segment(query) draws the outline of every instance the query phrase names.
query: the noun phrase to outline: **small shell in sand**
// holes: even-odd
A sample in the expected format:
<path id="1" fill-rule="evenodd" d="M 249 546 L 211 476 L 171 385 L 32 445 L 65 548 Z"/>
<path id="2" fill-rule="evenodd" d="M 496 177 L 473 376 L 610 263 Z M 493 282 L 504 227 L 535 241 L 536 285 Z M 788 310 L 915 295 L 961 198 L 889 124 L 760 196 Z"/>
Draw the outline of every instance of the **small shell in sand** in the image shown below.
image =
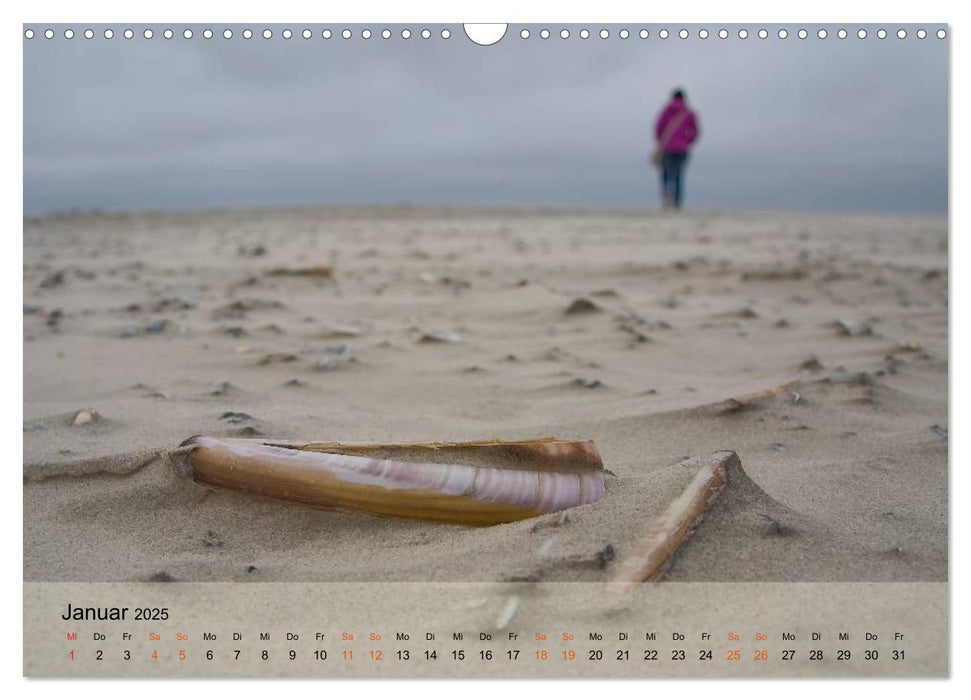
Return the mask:
<path id="1" fill-rule="evenodd" d="M 254 440 L 225 439 L 197 436 L 186 441 L 188 471 L 195 481 L 319 506 L 375 514 L 474 525 L 488 525 L 514 521 L 599 501 L 605 492 L 603 464 L 592 441 L 569 442 L 552 438 L 512 442 L 490 441 L 455 443 L 387 444 L 294 443 Z"/>

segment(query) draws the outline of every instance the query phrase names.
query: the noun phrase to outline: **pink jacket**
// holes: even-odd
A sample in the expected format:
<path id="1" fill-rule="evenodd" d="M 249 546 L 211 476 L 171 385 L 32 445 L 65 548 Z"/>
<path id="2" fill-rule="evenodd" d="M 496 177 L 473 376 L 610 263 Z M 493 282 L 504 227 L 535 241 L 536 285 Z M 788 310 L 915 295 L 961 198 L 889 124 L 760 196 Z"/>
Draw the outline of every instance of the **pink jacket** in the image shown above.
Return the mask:
<path id="1" fill-rule="evenodd" d="M 697 139 L 700 133 L 696 116 L 689 108 L 687 115 L 669 138 L 666 144 L 662 144 L 664 151 L 680 153 L 687 153 L 689 148 Z M 655 139 L 659 141 L 667 126 L 675 116 L 683 110 L 688 109 L 683 99 L 673 98 L 662 111 L 655 125 Z"/>

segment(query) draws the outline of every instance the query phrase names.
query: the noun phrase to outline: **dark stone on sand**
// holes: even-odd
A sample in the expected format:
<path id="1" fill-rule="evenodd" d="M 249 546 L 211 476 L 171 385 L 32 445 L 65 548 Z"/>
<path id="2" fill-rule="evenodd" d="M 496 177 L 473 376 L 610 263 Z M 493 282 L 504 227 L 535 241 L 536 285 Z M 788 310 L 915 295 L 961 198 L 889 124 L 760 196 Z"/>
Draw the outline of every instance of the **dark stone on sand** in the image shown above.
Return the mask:
<path id="1" fill-rule="evenodd" d="M 188 310 L 196 308 L 197 304 L 194 300 L 183 297 L 171 297 L 160 300 L 151 307 L 156 312 Z"/>
<path id="2" fill-rule="evenodd" d="M 874 383 L 872 376 L 867 373 L 862 371 L 858 372 L 853 372 L 839 371 L 822 380 L 825 383 L 829 383 L 848 384 L 862 386 L 868 386 Z"/>
<path id="3" fill-rule="evenodd" d="M 609 563 L 615 559 L 615 550 L 611 544 L 607 544 L 604 548 L 597 553 L 596 558 L 599 568 L 603 569 L 607 567 Z"/>
<path id="4" fill-rule="evenodd" d="M 800 369 L 815 372 L 823 370 L 824 366 L 820 360 L 816 356 L 812 356 L 804 360 L 800 365 Z"/>
<path id="5" fill-rule="evenodd" d="M 201 541 L 204 546 L 209 547 L 222 547 L 224 543 L 218 533 L 212 530 L 208 530 L 207 534 Z"/>
<path id="6" fill-rule="evenodd" d="M 213 315 L 215 319 L 241 319 L 245 317 L 247 313 L 254 311 L 276 309 L 282 308 L 283 304 L 277 300 L 257 298 L 249 298 L 251 299 L 238 300 L 217 309 Z"/>
<path id="7" fill-rule="evenodd" d="M 297 361 L 299 359 L 296 354 L 288 353 L 269 353 L 262 358 L 258 363 L 260 365 L 266 365 L 286 363 Z"/>
<path id="8" fill-rule="evenodd" d="M 148 582 L 174 582 L 178 580 L 165 571 L 161 571 L 154 574 L 148 578 Z"/>
<path id="9" fill-rule="evenodd" d="M 764 513 L 758 513 L 759 517 L 763 520 L 763 534 L 771 537 L 794 535 L 794 530 L 787 523 Z"/>
<path id="10" fill-rule="evenodd" d="M 220 420 L 226 421 L 230 423 L 238 423 L 252 419 L 252 416 L 246 413 L 242 412 L 227 411 L 220 416 Z"/>
<path id="11" fill-rule="evenodd" d="M 166 328 L 169 322 L 165 320 L 159 320 L 146 325 L 144 330 L 148 334 L 159 334 L 163 332 Z"/>
<path id="12" fill-rule="evenodd" d="M 601 311 L 599 306 L 587 298 L 579 297 L 581 298 L 574 299 L 564 312 L 568 315 L 573 315 L 593 313 Z"/>
<path id="13" fill-rule="evenodd" d="M 65 280 L 65 273 L 63 270 L 59 270 L 48 276 L 39 283 L 39 286 L 43 288 L 53 288 L 62 285 Z"/>
<path id="14" fill-rule="evenodd" d="M 800 280 L 805 278 L 809 275 L 804 268 L 771 267 L 770 268 L 746 271 L 742 275 L 741 279 L 744 281 L 777 281 Z"/>
<path id="15" fill-rule="evenodd" d="M 623 332 L 628 333 L 632 336 L 632 345 L 638 343 L 645 343 L 651 340 L 642 330 L 651 325 L 648 320 L 636 314 L 620 315 L 615 319 L 619 322 L 618 329 Z"/>
<path id="16" fill-rule="evenodd" d="M 212 396 L 223 396 L 238 392 L 238 388 L 228 382 L 225 381 L 220 383 L 218 387 L 209 394 Z"/>
<path id="17" fill-rule="evenodd" d="M 838 319 L 832 323 L 839 335 L 850 337 L 856 337 L 872 335 L 873 333 L 872 327 L 869 324 L 857 322 L 846 319 Z"/>
<path id="18" fill-rule="evenodd" d="M 258 244 L 252 247 L 240 246 L 238 248 L 239 255 L 247 257 L 259 257 L 264 255 L 268 252 L 266 248 L 263 244 Z"/>

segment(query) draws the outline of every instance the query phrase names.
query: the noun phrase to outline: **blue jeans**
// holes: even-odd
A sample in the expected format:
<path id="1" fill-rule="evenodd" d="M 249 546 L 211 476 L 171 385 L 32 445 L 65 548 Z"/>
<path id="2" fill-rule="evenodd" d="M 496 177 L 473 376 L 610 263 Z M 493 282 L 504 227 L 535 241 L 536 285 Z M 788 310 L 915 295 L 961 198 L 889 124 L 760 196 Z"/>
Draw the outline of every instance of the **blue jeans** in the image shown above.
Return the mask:
<path id="1" fill-rule="evenodd" d="M 682 199 L 682 184 L 683 174 L 688 157 L 687 153 L 670 152 L 664 151 L 662 158 L 661 171 L 662 199 L 665 204 L 680 208 Z"/>

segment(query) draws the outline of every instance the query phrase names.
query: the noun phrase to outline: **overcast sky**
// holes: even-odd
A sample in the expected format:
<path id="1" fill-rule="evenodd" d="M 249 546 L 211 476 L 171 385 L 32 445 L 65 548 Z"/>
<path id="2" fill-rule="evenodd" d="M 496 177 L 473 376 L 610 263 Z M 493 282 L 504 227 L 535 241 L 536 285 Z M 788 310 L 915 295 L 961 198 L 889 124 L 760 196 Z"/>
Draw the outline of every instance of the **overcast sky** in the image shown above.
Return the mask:
<path id="1" fill-rule="evenodd" d="M 701 137 L 687 167 L 686 205 L 708 209 L 947 210 L 948 40 L 895 36 L 880 40 L 871 26 L 868 39 L 838 38 L 832 25 L 827 39 L 797 39 L 795 25 L 783 41 L 772 24 L 769 39 L 736 37 L 699 39 L 657 38 L 658 27 L 647 25 L 651 37 L 619 39 L 614 25 L 609 40 L 577 38 L 579 27 L 569 26 L 571 38 L 540 39 L 538 25 L 524 41 L 517 24 L 493 47 L 476 46 L 453 24 L 451 39 L 421 39 L 415 26 L 411 39 L 381 39 L 378 24 L 371 39 L 324 38 L 315 24 L 313 38 L 282 39 L 276 26 L 272 40 L 241 38 L 242 26 L 231 24 L 235 37 L 204 39 L 199 25 L 192 40 L 182 38 L 183 25 L 171 25 L 176 37 L 165 41 L 157 24 L 154 39 L 121 37 L 125 26 L 114 26 L 115 38 L 83 39 L 81 25 L 55 26 L 57 38 L 24 40 L 24 214 L 75 209 L 191 209 L 227 206 L 416 203 L 487 205 L 657 206 L 656 172 L 646 162 L 653 143 L 652 125 L 673 86 L 683 86 L 700 119 Z M 61 36 L 67 26 L 77 33 L 70 41 Z"/>

